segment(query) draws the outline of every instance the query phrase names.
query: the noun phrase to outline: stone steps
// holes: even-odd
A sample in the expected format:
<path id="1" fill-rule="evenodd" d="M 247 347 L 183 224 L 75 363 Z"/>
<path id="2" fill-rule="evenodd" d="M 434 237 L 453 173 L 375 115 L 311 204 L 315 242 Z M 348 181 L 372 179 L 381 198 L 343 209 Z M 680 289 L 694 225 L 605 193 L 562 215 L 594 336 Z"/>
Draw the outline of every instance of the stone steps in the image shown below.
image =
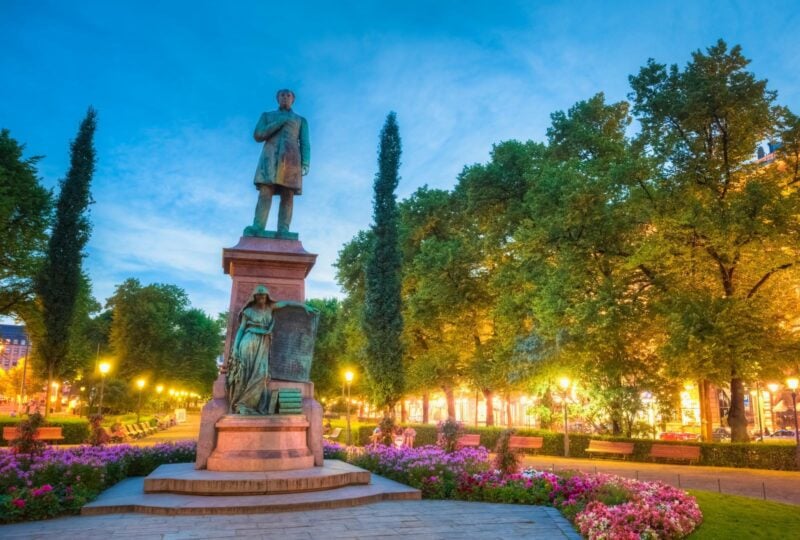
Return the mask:
<path id="1" fill-rule="evenodd" d="M 138 477 L 126 479 L 104 492 L 94 501 L 84 506 L 81 513 L 87 515 L 135 512 L 164 515 L 198 515 L 258 513 L 339 508 L 390 500 L 421 500 L 420 491 L 373 474 L 367 471 L 338 460 L 324 460 L 324 466 L 295 470 L 263 472 L 239 472 L 196 470 L 191 463 L 161 465 L 146 478 Z"/>
<path id="2" fill-rule="evenodd" d="M 161 515 L 211 515 L 250 514 L 340 508 L 373 503 L 382 501 L 421 500 L 421 493 L 417 490 L 373 474 L 369 485 L 354 485 L 320 491 L 261 495 L 231 495 L 215 496 L 166 493 L 144 493 L 144 478 L 138 477 L 126 479 L 104 492 L 95 500 L 82 508 L 81 515 L 95 515 L 134 512 Z"/>
<path id="3" fill-rule="evenodd" d="M 297 470 L 262 472 L 229 472 L 198 470 L 190 463 L 170 464 L 161 466 L 144 479 L 144 493 L 169 493 L 210 496 L 225 495 L 260 495 L 328 490 L 353 485 L 369 485 L 371 474 L 367 471 L 338 460 L 325 460 L 324 466 Z"/>

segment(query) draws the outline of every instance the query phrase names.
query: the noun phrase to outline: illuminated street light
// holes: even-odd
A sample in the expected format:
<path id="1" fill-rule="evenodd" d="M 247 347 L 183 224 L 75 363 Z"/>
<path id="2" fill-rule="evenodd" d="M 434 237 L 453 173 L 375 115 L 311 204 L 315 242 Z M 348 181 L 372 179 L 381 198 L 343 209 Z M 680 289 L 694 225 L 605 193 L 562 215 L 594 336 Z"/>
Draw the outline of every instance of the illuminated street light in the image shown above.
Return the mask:
<path id="1" fill-rule="evenodd" d="M 772 429 L 774 431 L 777 429 L 776 424 L 774 406 L 774 394 L 779 390 L 779 384 L 775 383 L 768 383 L 767 387 L 769 395 L 770 413 Z"/>
<path id="2" fill-rule="evenodd" d="M 98 368 L 100 372 L 101 376 L 101 385 L 100 396 L 98 406 L 98 414 L 102 414 L 102 408 L 104 393 L 104 386 L 105 376 L 110 372 L 111 366 L 109 362 L 104 361 L 99 363 Z"/>
<path id="3" fill-rule="evenodd" d="M 140 378 L 136 381 L 136 385 L 138 389 L 137 412 L 137 421 L 136 419 L 137 425 L 140 421 L 140 413 L 141 405 L 142 391 L 145 386 L 146 382 L 144 378 Z"/>
<path id="4" fill-rule="evenodd" d="M 566 377 L 562 377 L 559 381 L 559 385 L 563 391 L 563 397 L 562 401 L 564 422 L 564 453 L 565 457 L 569 457 L 569 444 L 568 421 L 568 412 L 567 408 L 568 392 L 571 383 L 570 379 Z"/>
<path id="5" fill-rule="evenodd" d="M 796 398 L 798 386 L 800 382 L 797 378 L 790 378 L 786 380 L 787 387 L 791 390 L 792 402 L 792 408 L 794 416 L 796 447 L 796 460 L 799 466 L 800 464 L 800 433 L 798 430 L 798 419 Z"/>
<path id="6" fill-rule="evenodd" d="M 344 395 L 345 385 L 343 385 L 343 399 L 346 399 L 346 425 L 347 429 L 346 442 L 349 447 L 351 444 L 351 434 L 350 411 L 350 398 L 351 384 L 354 378 L 354 374 L 351 370 L 347 370 L 344 375 L 346 386 L 347 392 L 347 396 Z"/>

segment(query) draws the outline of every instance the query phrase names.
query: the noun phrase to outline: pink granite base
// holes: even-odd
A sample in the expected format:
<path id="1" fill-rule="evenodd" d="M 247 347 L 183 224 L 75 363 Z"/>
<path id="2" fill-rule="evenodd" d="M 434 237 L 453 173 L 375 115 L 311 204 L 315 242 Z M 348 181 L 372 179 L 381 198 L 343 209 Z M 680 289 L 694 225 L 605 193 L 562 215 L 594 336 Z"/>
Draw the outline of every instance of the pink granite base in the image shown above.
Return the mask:
<path id="1" fill-rule="evenodd" d="M 169 464 L 160 466 L 144 480 L 144 493 L 170 493 L 215 496 L 222 495 L 258 495 L 328 490 L 353 485 L 369 485 L 371 478 L 370 472 L 337 460 L 327 460 L 323 467 L 314 467 L 298 470 L 267 472 L 232 472 L 198 471 L 189 464 Z"/>
<path id="2" fill-rule="evenodd" d="M 310 424 L 304 415 L 286 415 L 258 416 L 226 415 L 216 423 L 217 441 L 216 447 L 208 459 L 206 468 L 210 471 L 277 471 L 299 469 L 314 467 L 315 459 L 307 443 L 307 431 Z"/>

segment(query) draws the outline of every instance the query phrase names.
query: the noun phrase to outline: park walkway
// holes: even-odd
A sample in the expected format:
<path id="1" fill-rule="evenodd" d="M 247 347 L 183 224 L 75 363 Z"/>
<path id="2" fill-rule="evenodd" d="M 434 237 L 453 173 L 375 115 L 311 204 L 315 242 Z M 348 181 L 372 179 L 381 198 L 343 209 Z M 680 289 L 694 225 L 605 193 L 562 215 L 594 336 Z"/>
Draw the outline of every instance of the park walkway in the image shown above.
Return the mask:
<path id="1" fill-rule="evenodd" d="M 186 422 L 178 424 L 167 429 L 158 431 L 140 439 L 129 441 L 129 444 L 140 446 L 147 446 L 159 443 L 168 442 L 173 442 L 185 440 L 198 440 L 200 421 L 200 412 L 188 412 Z"/>
<path id="2" fill-rule="evenodd" d="M 590 472 L 602 472 L 649 481 L 657 480 L 685 489 L 694 489 L 725 493 L 800 505 L 800 472 L 682 465 L 676 464 L 648 463 L 600 459 L 588 459 L 566 458 L 542 455 L 540 456 L 525 456 L 522 465 L 542 470 L 562 470 L 569 469 Z"/>
<path id="3" fill-rule="evenodd" d="M 560 539 L 577 540 L 581 538 L 556 509 L 544 507 L 449 501 L 395 501 L 355 507 L 313 511 L 262 514 L 199 516 L 158 516 L 143 514 L 126 514 L 68 517 L 51 520 L 0 526 L 0 537 L 7 539 L 29 539 L 78 538 L 82 540 L 105 539 L 158 539 L 171 540 L 201 538 L 255 538 L 288 540 L 303 539 L 411 539 L 504 540 L 527 539 L 556 540 Z"/>

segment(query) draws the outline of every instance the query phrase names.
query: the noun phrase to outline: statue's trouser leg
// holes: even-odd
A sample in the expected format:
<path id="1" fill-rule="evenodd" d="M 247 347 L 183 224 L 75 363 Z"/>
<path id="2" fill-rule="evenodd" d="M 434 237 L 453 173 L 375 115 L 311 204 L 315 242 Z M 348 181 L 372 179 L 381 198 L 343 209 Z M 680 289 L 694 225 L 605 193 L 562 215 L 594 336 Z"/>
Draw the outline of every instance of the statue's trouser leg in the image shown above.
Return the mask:
<path id="1" fill-rule="evenodd" d="M 278 232 L 288 232 L 292 217 L 294 192 L 288 189 L 282 189 L 280 196 L 281 200 L 280 202 L 278 218 Z"/>
<path id="2" fill-rule="evenodd" d="M 274 194 L 274 186 L 265 184 L 261 184 L 259 187 L 259 194 L 253 222 L 253 226 L 263 231 L 265 228 L 271 206 L 272 198 Z"/>

